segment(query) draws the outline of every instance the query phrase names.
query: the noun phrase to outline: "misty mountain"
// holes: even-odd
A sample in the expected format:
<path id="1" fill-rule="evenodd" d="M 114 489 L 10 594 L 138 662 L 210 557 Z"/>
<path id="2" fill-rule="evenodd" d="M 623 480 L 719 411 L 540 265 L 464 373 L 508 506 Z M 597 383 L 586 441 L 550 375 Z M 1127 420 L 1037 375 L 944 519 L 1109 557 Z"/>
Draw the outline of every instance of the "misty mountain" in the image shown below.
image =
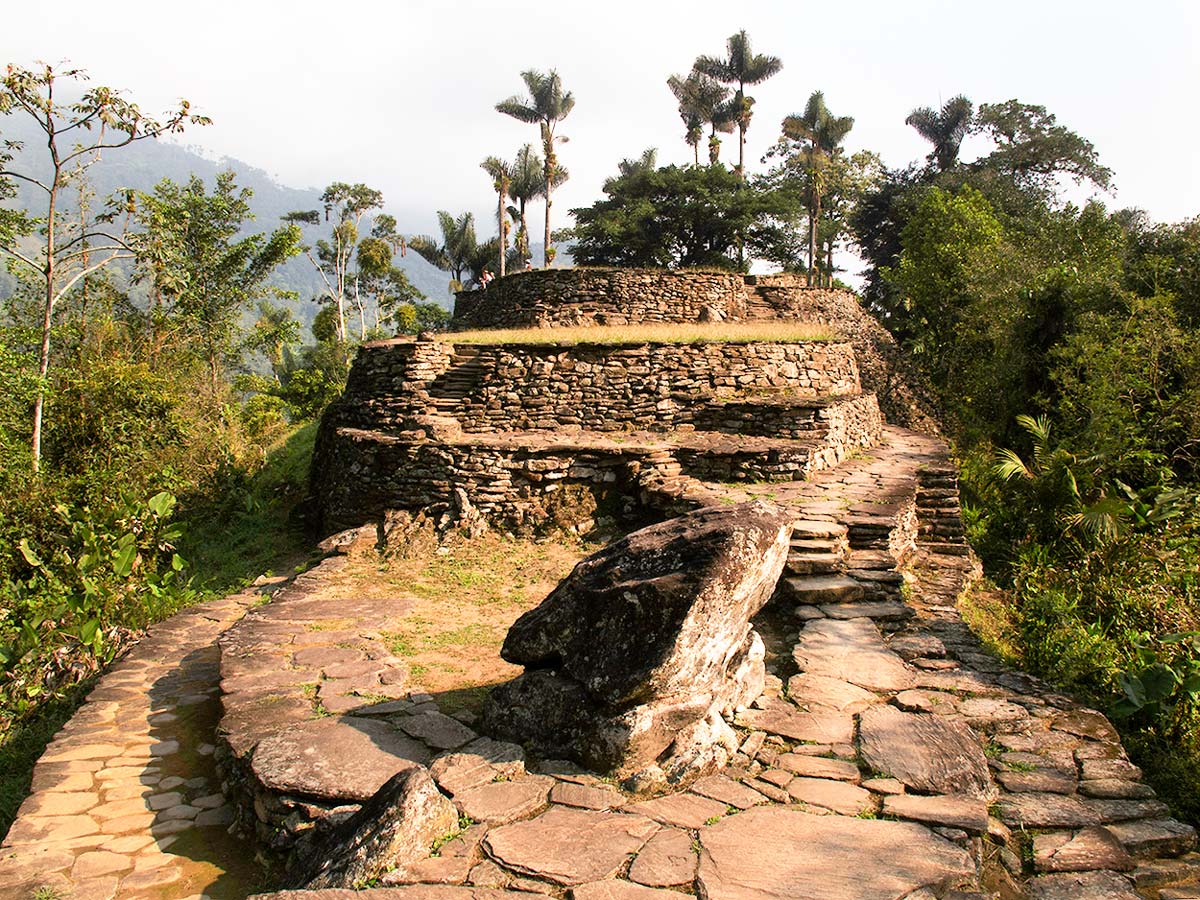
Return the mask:
<path id="1" fill-rule="evenodd" d="M 116 150 L 110 150 L 89 169 L 89 178 L 98 202 L 116 192 L 131 188 L 148 192 L 164 178 L 183 184 L 194 174 L 211 186 L 218 172 L 232 169 L 237 175 L 237 184 L 254 192 L 249 204 L 255 216 L 246 232 L 270 231 L 279 226 L 281 217 L 290 211 L 320 209 L 320 189 L 300 189 L 284 186 L 263 169 L 233 158 L 214 159 L 193 148 L 160 140 L 144 140 Z M 44 147 L 44 135 L 27 116 L 12 115 L 0 117 L 0 140 L 19 141 L 26 145 L 14 161 L 13 168 L 45 179 L 50 171 Z M 272 275 L 271 286 L 297 292 L 299 299 L 292 306 L 301 322 L 309 323 L 319 308 L 311 299 L 323 292 L 322 280 L 306 257 L 294 257 Z M 454 300 L 448 289 L 450 275 L 435 268 L 414 252 L 395 257 L 395 264 L 404 270 L 411 282 L 431 300 L 451 309 Z M 45 208 L 44 194 L 34 186 L 17 180 L 18 195 L 15 203 L 35 213 Z M 10 295 L 14 285 L 12 276 L 0 268 L 0 299 Z M 305 227 L 306 243 L 327 235 L 327 225 Z M 397 223 L 401 232 L 407 234 L 404 221 Z"/>

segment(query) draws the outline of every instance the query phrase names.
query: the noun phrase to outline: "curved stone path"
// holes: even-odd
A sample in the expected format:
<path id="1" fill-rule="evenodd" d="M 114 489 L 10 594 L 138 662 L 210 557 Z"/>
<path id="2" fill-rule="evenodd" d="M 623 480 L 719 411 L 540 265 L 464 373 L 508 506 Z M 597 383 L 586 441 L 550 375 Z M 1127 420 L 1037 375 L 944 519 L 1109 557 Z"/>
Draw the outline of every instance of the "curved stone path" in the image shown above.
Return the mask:
<path id="1" fill-rule="evenodd" d="M 32 788 L 0 850 L 0 899 L 27 900 L 32 897 L 79 900 L 186 897 L 212 891 L 214 896 L 241 897 L 254 885 L 242 884 L 213 859 L 242 856 L 227 830 L 233 811 L 223 797 L 213 761 L 216 719 L 219 711 L 217 637 L 263 596 L 254 589 L 188 609 L 155 626 L 101 679 L 85 703 L 49 745 L 34 770 Z"/>
<path id="2" fill-rule="evenodd" d="M 378 613 L 333 598 L 319 604 L 300 579 L 226 635 L 229 665 L 224 748 L 242 819 L 293 827 L 292 844 L 353 812 L 370 788 L 317 795 L 294 760 L 323 751 L 331 766 L 375 752 L 373 779 L 431 759 L 430 773 L 471 824 L 422 860 L 389 873 L 366 896 L 395 900 L 496 900 L 528 892 L 586 900 L 677 900 L 680 893 L 715 899 L 962 900 L 995 896 L 1036 900 L 1177 900 L 1200 897 L 1200 864 L 1192 828 L 1172 820 L 1126 756 L 1108 720 L 986 654 L 953 606 L 972 570 L 961 541 L 952 471 L 939 441 L 891 428 L 882 447 L 803 483 L 737 487 L 659 482 L 653 489 L 737 498 L 767 494 L 797 510 L 793 558 L 766 634 L 773 673 L 765 693 L 736 719 L 743 745 L 728 767 L 679 793 L 649 800 L 627 796 L 599 778 L 562 762 L 526 760 L 521 748 L 477 737 L 467 721 L 441 715 L 432 696 L 398 696 L 402 663 L 377 646 Z M 181 729 L 189 708 L 205 708 L 216 694 L 216 637 L 256 601 L 249 592 L 181 615 L 160 626 L 111 672 L 39 763 L 32 794 L 5 846 L 0 868 L 0 897 L 28 897 L 36 885 L 55 887 L 61 897 L 185 897 L 200 891 L 199 860 L 173 853 L 172 841 L 234 816 L 208 784 L 175 781 L 170 760 L 207 761 L 197 729 Z M 340 900 L 360 893 L 318 890 L 272 896 Z M 274 702 L 291 711 L 264 732 L 262 711 Z M 328 716 L 306 683 L 330 684 Z M 246 794 L 238 772 L 266 793 Z M 268 765 L 246 768 L 265 746 Z"/>

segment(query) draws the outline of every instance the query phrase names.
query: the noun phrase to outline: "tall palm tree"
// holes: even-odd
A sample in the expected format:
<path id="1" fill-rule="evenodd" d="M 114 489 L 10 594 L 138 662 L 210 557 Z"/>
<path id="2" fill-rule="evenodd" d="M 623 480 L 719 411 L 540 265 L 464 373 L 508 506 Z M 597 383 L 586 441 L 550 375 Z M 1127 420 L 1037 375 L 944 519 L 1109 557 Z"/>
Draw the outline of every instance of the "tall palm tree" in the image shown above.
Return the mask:
<path id="1" fill-rule="evenodd" d="M 409 240 L 408 246 L 437 268 L 450 272 L 453 277 L 449 287 L 453 291 L 461 290 L 464 285 L 463 276 L 469 269 L 478 252 L 478 246 L 472 213 L 466 212 L 456 218 L 447 211 L 438 211 L 439 226 L 442 233 L 442 243 L 438 243 L 436 239 L 428 235 L 417 235 Z"/>
<path id="2" fill-rule="evenodd" d="M 676 75 L 669 76 L 667 84 L 679 102 L 679 114 L 685 125 L 685 141 L 694 149 L 694 163 L 699 166 L 698 147 L 706 124 L 712 125 L 712 135 L 710 139 L 710 162 L 716 162 L 720 142 L 716 135 L 718 130 L 728 133 L 733 130 L 734 120 L 730 114 L 732 110 L 727 103 L 730 91 L 712 78 L 694 69 L 686 78 Z"/>
<path id="3" fill-rule="evenodd" d="M 499 233 L 498 242 L 499 246 L 498 253 L 499 258 L 498 273 L 500 277 L 504 277 L 508 243 L 508 233 L 509 225 L 506 209 L 506 203 L 511 189 L 513 164 L 494 156 L 489 156 L 481 163 L 481 167 L 493 178 L 493 185 L 498 194 L 497 218 Z"/>
<path id="4" fill-rule="evenodd" d="M 824 168 L 828 159 L 840 152 L 842 142 L 854 125 L 854 117 L 835 117 L 827 110 L 822 91 L 814 91 L 809 97 L 803 114 L 794 114 L 785 118 L 782 124 L 783 134 L 790 139 L 808 144 L 805 149 L 806 165 L 810 174 L 811 196 L 809 207 L 809 253 L 807 283 L 812 286 L 817 247 L 817 233 L 821 210 L 821 200 L 824 184 Z"/>
<path id="5" fill-rule="evenodd" d="M 956 163 L 962 141 L 969 131 L 974 119 L 973 103 L 963 94 L 950 99 L 938 110 L 928 107 L 914 109 L 905 120 L 906 124 L 916 129 L 921 136 L 932 144 L 933 148 L 927 158 L 941 173 L 951 169 Z"/>
<path id="6" fill-rule="evenodd" d="M 531 144 L 526 144 L 518 152 L 512 165 L 509 195 L 518 205 L 509 209 L 510 216 L 519 223 L 514 242 L 517 254 L 523 262 L 530 258 L 529 232 L 526 212 L 528 203 L 545 195 L 545 175 L 543 163 Z M 570 178 L 569 170 L 561 165 L 556 165 L 553 188 L 557 189 Z"/>
<path id="7" fill-rule="evenodd" d="M 737 170 L 744 178 L 744 147 L 745 135 L 751 121 L 754 98 L 745 95 L 745 86 L 758 84 L 775 75 L 782 69 L 782 61 L 776 57 L 753 53 L 750 39 L 744 29 L 728 38 L 726 58 L 699 56 L 694 65 L 695 70 L 726 84 L 737 84 L 737 89 L 731 102 L 733 117 L 739 127 L 739 159 Z"/>
<path id="8" fill-rule="evenodd" d="M 551 215 L 552 191 L 556 181 L 557 157 L 555 151 L 555 126 L 569 114 L 576 103 L 572 93 L 563 91 L 560 77 L 554 69 L 545 74 L 533 69 L 520 73 L 529 93 L 528 99 L 515 95 L 495 105 L 498 111 L 524 122 L 539 124 L 544 156 L 543 167 L 545 182 L 545 229 L 544 266 L 548 268 L 554 256 L 551 238 Z"/>

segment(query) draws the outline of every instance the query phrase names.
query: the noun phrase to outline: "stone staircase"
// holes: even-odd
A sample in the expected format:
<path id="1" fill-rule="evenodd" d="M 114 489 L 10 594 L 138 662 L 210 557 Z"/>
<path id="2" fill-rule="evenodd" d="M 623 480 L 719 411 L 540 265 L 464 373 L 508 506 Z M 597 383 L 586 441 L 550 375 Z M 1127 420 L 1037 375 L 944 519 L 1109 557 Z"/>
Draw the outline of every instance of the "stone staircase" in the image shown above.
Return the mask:
<path id="1" fill-rule="evenodd" d="M 481 348 L 470 345 L 460 344 L 454 346 L 454 353 L 447 371 L 432 381 L 428 389 L 432 415 L 453 416 L 457 410 L 461 409 L 479 383 L 483 370 L 483 354 Z"/>

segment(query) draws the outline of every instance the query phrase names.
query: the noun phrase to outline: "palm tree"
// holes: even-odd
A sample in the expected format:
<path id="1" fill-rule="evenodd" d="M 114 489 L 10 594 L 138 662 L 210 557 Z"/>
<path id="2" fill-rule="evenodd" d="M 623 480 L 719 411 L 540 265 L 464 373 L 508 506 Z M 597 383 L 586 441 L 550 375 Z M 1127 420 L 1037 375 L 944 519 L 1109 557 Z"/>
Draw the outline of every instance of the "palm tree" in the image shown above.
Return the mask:
<path id="1" fill-rule="evenodd" d="M 790 139 L 808 143 L 805 153 L 810 176 L 811 190 L 811 200 L 809 206 L 809 253 L 807 283 L 812 285 L 816 256 L 817 232 L 821 209 L 821 197 L 823 189 L 824 166 L 828 159 L 840 152 L 842 142 L 854 125 L 854 117 L 835 117 L 828 111 L 821 91 L 815 91 L 810 95 L 803 114 L 787 116 L 782 122 L 783 134 Z"/>
<path id="2" fill-rule="evenodd" d="M 914 109 L 905 120 L 906 124 L 915 128 L 921 136 L 934 146 L 927 158 L 931 164 L 935 164 L 939 172 L 944 172 L 955 166 L 962 141 L 969 131 L 974 119 L 973 103 L 963 94 L 950 99 L 938 110 L 928 107 Z"/>
<path id="3" fill-rule="evenodd" d="M 498 244 L 498 254 L 499 258 L 498 273 L 500 277 L 504 277 L 508 244 L 507 240 L 509 225 L 506 210 L 506 201 L 511 189 L 513 164 L 494 156 L 489 156 L 481 163 L 481 167 L 493 178 L 494 189 L 498 192 L 498 206 L 497 217 L 499 233 Z"/>
<path id="4" fill-rule="evenodd" d="M 453 291 L 461 290 L 464 286 L 463 276 L 479 252 L 472 213 L 466 212 L 456 218 L 447 211 L 437 211 L 442 238 L 441 245 L 430 235 L 418 235 L 409 240 L 408 246 L 437 268 L 450 272 L 453 277 L 449 287 Z"/>
<path id="5" fill-rule="evenodd" d="M 542 160 L 530 144 L 526 144 L 518 152 L 512 164 L 509 196 L 519 204 L 508 210 L 513 219 L 519 223 L 514 242 L 516 251 L 522 264 L 531 257 L 526 211 L 528 203 L 545 195 L 545 174 Z M 569 170 L 561 165 L 556 165 L 553 188 L 557 189 L 570 178 Z"/>
<path id="6" fill-rule="evenodd" d="M 667 83 L 679 102 L 679 113 L 686 127 L 685 140 L 694 150 L 694 163 L 699 166 L 698 149 L 705 123 L 712 125 L 712 135 L 710 139 L 710 163 L 716 163 L 720 142 L 716 135 L 718 130 L 729 134 L 733 129 L 734 120 L 730 114 L 732 110 L 726 102 L 731 92 L 712 78 L 694 69 L 685 79 L 675 74 L 669 77 Z"/>
<path id="7" fill-rule="evenodd" d="M 551 219 L 552 190 L 556 183 L 557 158 L 555 151 L 555 126 L 569 114 L 576 103 L 571 92 L 563 92 L 560 76 L 554 69 L 544 74 L 533 69 L 520 73 L 529 93 L 529 98 L 513 96 L 495 105 L 498 111 L 524 122 L 539 124 L 543 147 L 544 159 L 543 166 L 545 186 L 545 231 L 544 266 L 549 267 L 554 255 L 552 244 Z"/>
<path id="8" fill-rule="evenodd" d="M 732 114 L 739 128 L 739 159 L 737 170 L 744 178 L 744 142 L 751 118 L 754 99 L 745 95 L 745 86 L 759 84 L 782 70 L 782 61 L 776 57 L 760 54 L 754 54 L 746 31 L 742 30 L 727 39 L 727 58 L 703 56 L 697 58 L 694 65 L 695 70 L 726 84 L 737 84 L 737 89 L 731 102 Z"/>
<path id="9" fill-rule="evenodd" d="M 636 159 L 625 159 L 618 163 L 619 177 L 626 178 L 637 174 L 654 171 L 657 167 L 657 148 L 648 148 Z"/>

